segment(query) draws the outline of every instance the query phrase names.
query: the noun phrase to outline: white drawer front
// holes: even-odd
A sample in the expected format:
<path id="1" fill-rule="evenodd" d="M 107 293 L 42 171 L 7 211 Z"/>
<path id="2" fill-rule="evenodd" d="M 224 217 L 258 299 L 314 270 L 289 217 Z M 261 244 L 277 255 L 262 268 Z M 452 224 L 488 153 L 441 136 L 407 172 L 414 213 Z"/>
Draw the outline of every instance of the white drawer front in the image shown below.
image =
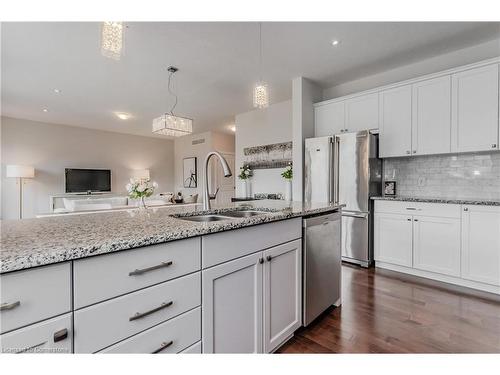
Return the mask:
<path id="1" fill-rule="evenodd" d="M 49 266 L 31 269 L 0 275 L 0 302 L 2 307 L 0 313 L 0 334 L 55 316 L 71 311 L 71 266 L 69 262 Z"/>
<path id="2" fill-rule="evenodd" d="M 202 346 L 201 341 L 200 341 L 187 348 L 180 353 L 181 354 L 201 354 L 202 352 Z"/>
<path id="3" fill-rule="evenodd" d="M 419 202 L 389 201 L 388 201 L 377 200 L 375 203 L 375 213 L 391 213 L 407 215 L 414 215 L 431 216 L 455 218 L 460 218 L 461 214 L 461 206 L 457 204 L 431 203 Z"/>
<path id="4" fill-rule="evenodd" d="M 7 333 L 0 336 L 0 351 L 3 353 L 40 353 L 63 354 L 72 352 L 72 334 L 71 313 L 66 314 L 37 324 L 35 324 Z"/>
<path id="5" fill-rule="evenodd" d="M 201 339 L 201 308 L 197 308 L 172 319 L 166 322 L 154 327 L 101 351 L 100 353 L 149 353 L 156 354 L 179 353 Z"/>
<path id="6" fill-rule="evenodd" d="M 199 238 L 193 238 L 178 241 L 139 248 L 117 253 L 79 260 L 74 262 L 74 303 L 76 309 L 121 295 L 193 272 L 200 269 L 201 259 L 201 242 Z"/>
<path id="7" fill-rule="evenodd" d="M 206 268 L 234 259 L 299 238 L 302 236 L 302 218 L 294 218 L 292 219 L 244 228 L 232 231 L 219 233 L 208 235 L 202 237 L 202 267 Z"/>
<path id="8" fill-rule="evenodd" d="M 201 301 L 201 279 L 200 272 L 157 285 L 76 311 L 74 319 L 75 333 L 75 353 L 81 353 L 96 352 L 133 335 L 200 305 Z M 136 317 L 137 313 L 141 313 L 142 317 Z"/>

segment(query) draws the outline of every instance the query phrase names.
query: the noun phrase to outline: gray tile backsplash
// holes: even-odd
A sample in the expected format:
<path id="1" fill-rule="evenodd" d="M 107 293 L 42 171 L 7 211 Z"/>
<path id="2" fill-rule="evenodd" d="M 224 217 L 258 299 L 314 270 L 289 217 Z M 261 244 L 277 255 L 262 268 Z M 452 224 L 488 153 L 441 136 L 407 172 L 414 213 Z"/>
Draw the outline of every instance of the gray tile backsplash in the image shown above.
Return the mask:
<path id="1" fill-rule="evenodd" d="M 384 176 L 386 181 L 397 181 L 397 195 L 436 198 L 461 198 L 500 199 L 500 151 L 491 153 L 485 153 L 450 155 L 418 156 L 407 158 L 390 158 L 384 160 Z"/>

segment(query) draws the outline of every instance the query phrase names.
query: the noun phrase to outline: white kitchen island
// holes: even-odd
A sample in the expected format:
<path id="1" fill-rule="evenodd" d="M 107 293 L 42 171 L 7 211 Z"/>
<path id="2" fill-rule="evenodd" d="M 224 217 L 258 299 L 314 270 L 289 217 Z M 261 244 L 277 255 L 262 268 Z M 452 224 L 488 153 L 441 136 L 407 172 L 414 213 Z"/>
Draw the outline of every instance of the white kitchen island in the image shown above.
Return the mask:
<path id="1" fill-rule="evenodd" d="M 185 220 L 174 215 L 191 215 L 187 208 L 157 209 L 146 213 L 130 212 L 101 213 L 71 217 L 34 219 L 2 223 L 1 324 L 0 346 L 3 352 L 97 353 L 270 353 L 285 342 L 301 326 L 302 216 L 338 210 L 335 206 L 324 204 L 305 206 L 301 203 L 259 201 L 220 208 L 216 212 L 254 208 L 266 212 L 252 217 L 199 223 Z"/>

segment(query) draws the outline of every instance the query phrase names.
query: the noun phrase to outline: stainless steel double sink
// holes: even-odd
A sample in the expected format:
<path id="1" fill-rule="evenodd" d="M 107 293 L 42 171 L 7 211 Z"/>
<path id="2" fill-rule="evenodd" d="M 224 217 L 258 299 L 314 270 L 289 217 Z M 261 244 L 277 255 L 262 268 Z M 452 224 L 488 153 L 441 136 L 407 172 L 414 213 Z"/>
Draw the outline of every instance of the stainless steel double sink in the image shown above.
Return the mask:
<path id="1" fill-rule="evenodd" d="M 179 219 L 196 222 L 211 222 L 218 221 L 227 220 L 235 218 L 246 218 L 268 213 L 271 213 L 267 211 L 262 211 L 251 209 L 241 210 L 226 211 L 221 213 L 213 214 L 206 214 L 183 216 L 185 215 L 176 215 L 175 217 Z"/>

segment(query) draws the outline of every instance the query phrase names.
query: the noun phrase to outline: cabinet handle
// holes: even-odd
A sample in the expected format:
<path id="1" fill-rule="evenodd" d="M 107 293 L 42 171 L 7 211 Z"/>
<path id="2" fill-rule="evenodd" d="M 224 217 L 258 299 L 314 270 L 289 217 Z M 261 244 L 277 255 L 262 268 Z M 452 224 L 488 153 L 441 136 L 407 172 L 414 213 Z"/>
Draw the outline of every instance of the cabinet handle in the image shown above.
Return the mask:
<path id="1" fill-rule="evenodd" d="M 259 258 L 259 264 L 263 264 L 264 263 L 264 259 L 263 258 Z"/>
<path id="2" fill-rule="evenodd" d="M 151 354 L 155 354 L 159 353 L 173 344 L 173 340 L 172 340 L 168 342 L 163 342 L 160 347 L 152 352 Z"/>
<path id="3" fill-rule="evenodd" d="M 170 301 L 166 303 L 162 303 L 160 306 L 153 309 L 149 311 L 142 313 L 137 312 L 135 315 L 129 318 L 129 321 L 133 321 L 147 316 L 154 313 L 164 309 L 172 305 L 174 301 Z"/>
<path id="4" fill-rule="evenodd" d="M 60 341 L 61 341 L 67 338 L 68 336 L 68 329 L 65 328 L 65 329 L 60 330 L 56 332 L 55 332 L 53 337 L 54 343 Z"/>
<path id="5" fill-rule="evenodd" d="M 19 306 L 20 306 L 21 302 L 19 301 L 14 301 L 16 302 L 8 303 L 4 303 L 0 305 L 0 311 L 4 311 L 11 310 Z"/>
<path id="6" fill-rule="evenodd" d="M 411 154 L 410 150 L 408 150 L 407 149 L 406 154 Z"/>
<path id="7" fill-rule="evenodd" d="M 417 152 L 417 150 L 413 150 L 413 154 L 416 154 Z"/>
<path id="8" fill-rule="evenodd" d="M 272 260 L 272 256 L 268 255 L 266 258 L 266 259 L 268 262 Z"/>
<path id="9" fill-rule="evenodd" d="M 464 211 L 468 212 L 466 211 L 470 210 L 466 207 L 464 209 Z"/>
<path id="10" fill-rule="evenodd" d="M 411 218 L 407 218 L 407 221 L 411 221 Z"/>
<path id="11" fill-rule="evenodd" d="M 417 208 L 412 207 L 408 207 L 405 209 L 410 210 L 417 210 Z"/>
<path id="12" fill-rule="evenodd" d="M 137 269 L 133 271 L 129 272 L 129 276 L 141 275 L 147 272 L 171 266 L 174 263 L 171 261 L 167 261 L 169 262 L 163 262 L 158 265 L 142 269 Z"/>
<path id="13" fill-rule="evenodd" d="M 497 148 L 497 144 L 492 144 L 492 148 Z"/>
<path id="14" fill-rule="evenodd" d="M 414 219 L 415 222 L 418 222 L 418 219 Z"/>

